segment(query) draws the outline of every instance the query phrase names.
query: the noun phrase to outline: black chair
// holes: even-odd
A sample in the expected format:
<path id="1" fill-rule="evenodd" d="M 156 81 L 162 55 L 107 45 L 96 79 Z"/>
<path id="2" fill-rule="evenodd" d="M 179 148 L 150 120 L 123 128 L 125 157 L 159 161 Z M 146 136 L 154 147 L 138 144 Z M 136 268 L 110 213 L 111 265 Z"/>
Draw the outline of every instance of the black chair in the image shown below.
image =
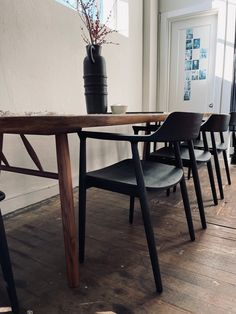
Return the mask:
<path id="1" fill-rule="evenodd" d="M 206 230 L 206 222 L 204 210 L 204 206 L 202 196 L 201 186 L 198 172 L 198 168 L 203 165 L 207 165 L 208 173 L 214 204 L 217 205 L 218 203 L 212 167 L 211 160 L 211 154 L 207 151 L 195 149 L 194 150 L 192 144 L 189 148 L 185 148 L 181 147 L 180 149 L 182 162 L 184 167 L 186 167 L 192 171 L 195 191 L 199 210 L 201 219 L 202 227 Z M 150 154 L 150 160 L 162 162 L 166 162 L 174 163 L 174 158 L 173 149 L 170 147 L 164 147 Z"/>
<path id="2" fill-rule="evenodd" d="M 204 149 L 204 138 L 207 145 L 207 149 L 210 151 L 214 158 L 215 168 L 218 183 L 220 194 L 220 198 L 223 199 L 224 195 L 220 167 L 218 155 L 222 152 L 224 161 L 227 179 L 229 185 L 231 184 L 231 180 L 228 162 L 227 157 L 227 150 L 228 146 L 225 142 L 223 133 L 227 131 L 229 127 L 230 115 L 226 114 L 212 114 L 201 127 L 201 132 L 203 140 L 198 140 L 194 142 L 194 147 L 200 149 Z M 220 141 L 216 143 L 216 136 L 218 133 Z M 206 138 L 208 133 L 210 134 L 210 139 Z"/>
<path id="3" fill-rule="evenodd" d="M 155 242 L 149 210 L 147 194 L 147 190 L 159 190 L 166 189 L 180 183 L 184 206 L 190 237 L 193 242 L 195 238 L 189 202 L 179 149 L 179 141 L 186 140 L 188 141 L 196 138 L 199 132 L 202 118 L 202 114 L 194 113 L 175 112 L 170 114 L 162 126 L 157 131 L 150 135 L 138 136 L 140 135 L 127 135 L 97 132 L 79 131 L 80 143 L 80 167 L 79 190 L 79 258 L 80 262 L 84 262 L 85 248 L 85 230 L 86 208 L 86 190 L 91 187 L 95 187 L 112 191 L 128 195 L 132 198 L 138 197 L 140 201 L 142 215 L 147 241 L 157 292 L 162 292 L 162 284 Z M 105 140 L 124 141 L 131 142 L 132 158 L 123 160 L 112 165 L 95 171 L 87 172 L 86 167 L 86 138 Z M 176 165 L 167 165 L 150 161 L 140 161 L 138 147 L 138 142 L 150 142 L 159 142 L 172 141 L 175 150 L 176 158 Z"/>
<path id="4" fill-rule="evenodd" d="M 192 171 L 193 175 L 194 185 L 198 204 L 201 220 L 202 226 L 205 230 L 206 226 L 206 222 L 204 210 L 204 206 L 203 202 L 200 182 L 198 172 L 198 168 L 203 165 L 207 165 L 208 172 L 214 204 L 217 205 L 218 203 L 213 173 L 211 161 L 211 154 L 208 150 L 206 139 L 203 142 L 204 146 L 204 150 L 200 149 L 194 149 L 192 141 L 188 143 L 188 147 L 182 146 L 180 148 L 182 162 L 184 167 L 188 167 Z M 175 162 L 174 158 L 175 158 L 173 149 L 171 145 L 164 147 L 160 148 L 155 151 L 150 153 L 148 157 L 149 160 L 168 163 L 172 164 Z M 203 123 L 202 128 L 205 127 Z"/>
<path id="5" fill-rule="evenodd" d="M 185 142 L 185 146 L 180 145 L 181 160 L 182 158 L 183 166 L 192 171 L 193 175 L 194 185 L 200 214 L 202 226 L 205 230 L 207 226 L 206 222 L 200 182 L 198 172 L 198 168 L 203 165 L 207 165 L 208 172 L 211 188 L 214 204 L 217 205 L 218 203 L 213 173 L 211 161 L 211 153 L 209 152 L 205 143 L 205 150 L 195 149 L 193 148 L 193 144 L 190 142 L 189 144 Z M 174 151 L 172 145 L 167 145 L 158 149 L 155 148 L 152 152 L 148 151 L 146 153 L 145 159 L 160 162 L 172 164 L 176 163 L 175 162 L 175 156 Z M 143 128 L 142 131 L 149 133 L 154 131 L 154 126 L 147 125 L 146 128 Z M 131 203 L 130 210 L 132 218 L 133 207 L 133 203 Z M 141 130 L 140 128 L 135 130 L 135 125 L 133 128 L 136 132 Z"/>
<path id="6" fill-rule="evenodd" d="M 19 313 L 18 299 L 17 298 L 14 280 L 11 264 L 8 248 L 6 236 L 4 226 L 3 219 L 1 213 L 1 209 L 0 212 L 0 262 L 4 279 L 6 283 L 6 287 L 10 301 L 13 314 L 18 313 Z M 1 201 L 5 198 L 5 194 L 4 193 L 0 191 L 0 201 Z"/>

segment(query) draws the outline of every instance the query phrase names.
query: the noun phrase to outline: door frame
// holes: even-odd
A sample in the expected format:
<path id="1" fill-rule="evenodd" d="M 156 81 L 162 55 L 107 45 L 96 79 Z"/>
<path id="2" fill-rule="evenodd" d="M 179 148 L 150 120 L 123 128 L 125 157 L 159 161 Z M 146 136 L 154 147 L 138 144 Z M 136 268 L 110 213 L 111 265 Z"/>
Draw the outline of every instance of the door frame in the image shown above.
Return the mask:
<path id="1" fill-rule="evenodd" d="M 223 25 L 224 29 L 220 28 L 220 35 L 219 32 L 219 26 L 217 29 L 217 43 L 220 36 L 222 42 L 222 32 L 225 33 L 225 12 L 221 9 L 216 6 L 213 9 L 211 3 L 204 3 L 196 6 L 170 12 L 162 13 L 160 17 L 160 38 L 158 82 L 157 91 L 158 89 L 157 105 L 157 109 L 163 111 L 168 111 L 170 78 L 169 75 L 170 71 L 171 43 L 171 31 L 173 22 L 186 20 L 192 17 L 198 18 L 210 15 L 217 15 L 217 25 Z M 224 57 L 222 59 L 222 53 L 224 55 L 224 51 L 222 52 L 217 44 L 216 51 L 216 59 L 217 68 L 215 71 L 215 78 L 217 73 L 217 79 L 214 80 L 214 112 L 221 112 L 221 99 L 224 69 Z"/>

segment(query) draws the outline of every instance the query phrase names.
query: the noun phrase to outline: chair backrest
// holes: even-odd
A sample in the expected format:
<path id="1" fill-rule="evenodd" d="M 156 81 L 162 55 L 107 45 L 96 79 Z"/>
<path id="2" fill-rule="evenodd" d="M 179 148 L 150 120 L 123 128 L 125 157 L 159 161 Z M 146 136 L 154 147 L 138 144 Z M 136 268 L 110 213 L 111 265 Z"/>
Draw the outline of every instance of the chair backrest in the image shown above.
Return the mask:
<path id="1" fill-rule="evenodd" d="M 231 112 L 230 115 L 229 130 L 232 131 L 236 131 L 236 112 Z"/>
<path id="2" fill-rule="evenodd" d="M 202 121 L 203 115 L 202 113 L 184 112 L 172 112 L 167 118 L 157 131 L 151 135 L 154 141 L 166 142 L 169 141 L 188 141 L 197 138 L 199 133 Z"/>
<path id="3" fill-rule="evenodd" d="M 201 129 L 201 131 L 210 132 L 223 132 L 227 131 L 229 126 L 230 116 L 229 114 L 213 114 L 202 124 Z"/>

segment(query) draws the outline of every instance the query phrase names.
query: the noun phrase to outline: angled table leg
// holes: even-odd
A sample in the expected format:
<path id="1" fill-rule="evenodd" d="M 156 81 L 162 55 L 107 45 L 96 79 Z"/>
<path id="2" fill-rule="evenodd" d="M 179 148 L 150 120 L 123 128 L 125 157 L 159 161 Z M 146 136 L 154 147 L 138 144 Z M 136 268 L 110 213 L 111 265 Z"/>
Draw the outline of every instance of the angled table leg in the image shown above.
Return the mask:
<path id="1" fill-rule="evenodd" d="M 0 133 L 0 152 L 2 156 L 3 146 L 3 133 Z M 0 160 L 0 165 L 2 162 L 2 157 Z"/>
<path id="2" fill-rule="evenodd" d="M 62 218 L 64 238 L 65 252 L 68 282 L 70 287 L 77 287 L 79 283 L 78 261 L 77 244 L 77 238 L 75 218 L 74 205 L 72 183 L 71 168 L 69 151 L 67 134 L 55 134 L 56 140 L 57 159 L 58 165 L 58 169 L 59 183 L 61 206 Z"/>

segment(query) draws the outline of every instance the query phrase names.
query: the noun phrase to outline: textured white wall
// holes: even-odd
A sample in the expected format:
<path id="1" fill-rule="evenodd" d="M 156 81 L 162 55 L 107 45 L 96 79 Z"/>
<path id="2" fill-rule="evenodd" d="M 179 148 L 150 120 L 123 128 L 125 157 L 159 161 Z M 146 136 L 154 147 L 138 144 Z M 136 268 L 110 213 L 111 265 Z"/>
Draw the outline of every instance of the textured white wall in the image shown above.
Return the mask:
<path id="1" fill-rule="evenodd" d="M 11 0 L 0 0 L 0 110 L 16 112 L 35 111 L 49 111 L 63 113 L 83 114 L 86 112 L 84 97 L 82 64 L 85 54 L 85 44 L 80 37 L 80 20 L 76 13 L 52 0 Z M 142 106 L 142 0 L 129 0 L 129 38 L 117 34 L 113 34 L 113 41 L 119 42 L 120 46 L 103 46 L 103 53 L 107 64 L 109 103 L 127 103 L 130 111 L 140 111 Z M 7 199 L 1 204 L 4 212 L 23 207 L 58 192 L 56 181 L 21 175 L 1 172 L 1 189 L 7 193 Z M 109 146 L 106 142 L 101 145 L 94 144 L 89 146 L 88 166 L 92 168 L 109 163 L 128 154 L 126 145 L 122 144 Z M 43 165 L 48 170 L 56 170 L 54 137 L 41 137 L 31 136 L 29 137 L 38 153 Z M 22 166 L 32 165 L 19 138 L 13 135 L 5 135 L 4 151 L 11 164 Z M 76 135 L 70 135 L 70 145 L 74 182 L 77 186 L 78 168 L 78 139 Z M 124 127 L 125 131 L 129 127 Z"/>

